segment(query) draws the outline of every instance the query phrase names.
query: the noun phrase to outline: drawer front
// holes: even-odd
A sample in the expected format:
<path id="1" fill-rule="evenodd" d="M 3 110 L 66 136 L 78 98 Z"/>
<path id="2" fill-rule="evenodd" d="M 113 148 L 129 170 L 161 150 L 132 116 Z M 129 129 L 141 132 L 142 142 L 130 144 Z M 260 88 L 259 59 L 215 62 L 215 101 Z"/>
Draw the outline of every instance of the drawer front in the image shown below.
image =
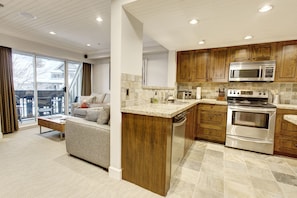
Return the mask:
<path id="1" fill-rule="evenodd" d="M 208 124 L 213 124 L 221 126 L 225 126 L 226 124 L 226 116 L 223 114 L 219 112 L 213 112 L 205 111 L 201 111 L 200 114 L 200 123 L 203 124 L 203 123 Z"/>
<path id="2" fill-rule="evenodd" d="M 279 151 L 282 152 L 289 154 L 291 154 L 297 156 L 297 139 L 290 139 L 284 138 L 280 138 L 279 143 L 278 141 L 279 145 Z"/>
<path id="3" fill-rule="evenodd" d="M 225 135 L 226 137 L 225 133 L 226 134 L 224 130 L 220 129 L 215 129 L 205 128 L 199 127 L 197 137 L 203 139 L 210 140 L 208 141 L 213 141 L 224 142 L 225 140 Z"/>
<path id="4" fill-rule="evenodd" d="M 223 105 L 217 105 L 213 104 L 215 105 L 209 104 L 199 104 L 199 108 L 200 110 L 211 111 L 226 112 L 227 112 L 227 106 Z"/>

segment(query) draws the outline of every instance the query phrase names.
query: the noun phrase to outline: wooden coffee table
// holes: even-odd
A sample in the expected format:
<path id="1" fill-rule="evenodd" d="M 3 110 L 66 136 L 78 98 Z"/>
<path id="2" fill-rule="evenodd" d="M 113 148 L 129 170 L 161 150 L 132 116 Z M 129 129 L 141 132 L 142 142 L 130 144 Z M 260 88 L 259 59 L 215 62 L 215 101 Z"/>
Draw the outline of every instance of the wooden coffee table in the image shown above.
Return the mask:
<path id="1" fill-rule="evenodd" d="M 38 117 L 38 124 L 40 127 L 40 134 L 49 132 L 54 131 L 59 131 L 60 133 L 60 139 L 62 139 L 64 134 L 65 128 L 65 121 L 67 117 L 64 115 L 52 115 L 54 116 Z M 45 127 L 50 129 L 52 130 L 42 132 L 42 127 Z"/>

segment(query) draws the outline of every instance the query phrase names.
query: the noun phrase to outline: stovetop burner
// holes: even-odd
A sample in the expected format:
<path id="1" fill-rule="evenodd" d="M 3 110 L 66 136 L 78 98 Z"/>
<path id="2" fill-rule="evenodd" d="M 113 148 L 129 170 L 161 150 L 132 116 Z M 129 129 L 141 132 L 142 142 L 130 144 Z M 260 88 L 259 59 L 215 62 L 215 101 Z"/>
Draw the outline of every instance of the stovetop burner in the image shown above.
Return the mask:
<path id="1" fill-rule="evenodd" d="M 228 102 L 228 105 L 235 106 L 243 106 L 256 107 L 271 108 L 276 108 L 276 106 L 272 104 L 265 102 L 261 103 L 263 102 L 251 102 L 247 103 L 237 102 Z"/>
<path id="2" fill-rule="evenodd" d="M 227 97 L 228 105 L 237 106 L 259 107 L 266 108 L 276 108 L 276 106 L 272 104 L 268 103 L 268 92 L 266 91 L 256 91 L 232 89 L 228 91 Z"/>

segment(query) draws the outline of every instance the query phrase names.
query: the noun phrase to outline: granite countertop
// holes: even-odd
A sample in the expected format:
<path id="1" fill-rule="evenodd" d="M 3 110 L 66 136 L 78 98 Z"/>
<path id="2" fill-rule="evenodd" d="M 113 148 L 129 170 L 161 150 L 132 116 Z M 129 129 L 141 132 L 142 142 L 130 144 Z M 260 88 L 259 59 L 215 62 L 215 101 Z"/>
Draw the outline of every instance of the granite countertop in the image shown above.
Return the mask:
<path id="1" fill-rule="evenodd" d="M 284 120 L 285 120 L 294 124 L 297 125 L 297 115 L 293 115 L 287 114 L 289 115 L 284 115 Z"/>
<path id="2" fill-rule="evenodd" d="M 276 108 L 285 109 L 297 110 L 297 105 L 287 104 L 277 104 L 276 106 L 278 107 Z"/>
<path id="3" fill-rule="evenodd" d="M 158 117 L 171 118 L 184 111 L 200 103 L 212 104 L 223 105 L 227 105 L 227 101 L 218 101 L 214 99 L 206 99 L 196 100 L 193 99 L 189 100 L 177 100 L 176 104 L 169 103 L 165 104 L 160 103 L 152 104 L 148 104 L 136 106 L 131 106 L 122 108 L 121 111 L 124 113 L 130 113 L 142 115 L 154 116 Z"/>
<path id="4" fill-rule="evenodd" d="M 126 113 L 130 113 L 142 115 L 154 116 L 167 118 L 171 118 L 180 113 L 188 109 L 197 104 L 210 104 L 223 105 L 227 105 L 227 101 L 221 101 L 214 99 L 202 99 L 198 100 L 192 99 L 188 99 L 184 100 L 177 100 L 177 104 L 170 104 L 172 103 L 164 104 L 160 103 L 152 104 L 148 104 L 137 106 L 133 106 L 125 107 L 121 109 L 121 112 Z M 284 109 L 297 110 L 297 105 L 285 104 L 276 104 L 277 108 Z"/>

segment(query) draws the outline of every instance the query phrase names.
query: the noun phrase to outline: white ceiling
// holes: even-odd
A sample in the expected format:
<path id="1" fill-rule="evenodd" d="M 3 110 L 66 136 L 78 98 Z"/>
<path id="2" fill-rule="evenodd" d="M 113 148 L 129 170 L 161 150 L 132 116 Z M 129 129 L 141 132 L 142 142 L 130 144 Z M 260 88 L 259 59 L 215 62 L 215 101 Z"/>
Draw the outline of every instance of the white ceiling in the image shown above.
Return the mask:
<path id="1" fill-rule="evenodd" d="M 297 39 L 297 27 L 296 23 L 297 17 L 297 0 L 139 0 L 124 7 L 144 24 L 144 30 L 147 34 L 169 50 L 181 50 L 205 48 L 219 47 L 236 45 L 265 42 Z M 269 12 L 265 13 L 259 13 L 258 9 L 268 3 L 273 5 L 274 8 Z M 187 22 L 192 18 L 197 18 L 200 22 L 196 25 L 191 25 Z M 255 39 L 249 40 L 242 40 L 247 35 L 253 35 Z M 197 45 L 200 40 L 206 40 L 206 45 Z"/>
<path id="2" fill-rule="evenodd" d="M 152 38 L 163 46 L 170 50 L 181 50 L 218 47 L 254 43 L 297 39 L 297 25 L 294 23 L 297 18 L 297 0 L 138 0 L 125 6 L 126 9 L 144 24 L 144 32 L 146 37 L 143 45 L 151 47 L 157 45 L 149 38 Z M 0 0 L 4 7 L 0 7 L 0 33 L 57 47 L 84 54 L 97 54 L 109 52 L 110 42 L 110 0 Z M 258 13 L 257 10 L 266 3 L 271 3 L 274 7 L 273 11 L 266 13 Z M 188 24 L 188 20 L 195 17 L 201 22 L 194 26 Z M 21 12 L 26 12 L 38 17 L 34 19 L 20 15 Z M 255 39 L 249 40 L 243 40 L 243 37 L 249 34 L 253 35 Z M 104 21 L 100 23 L 95 20 L 97 16 L 101 16 Z M 200 40 L 206 40 L 206 45 L 200 45 L 196 43 Z M 49 31 L 55 31 L 57 35 L 50 35 Z M 86 46 L 87 42 L 91 44 L 91 48 Z"/>

